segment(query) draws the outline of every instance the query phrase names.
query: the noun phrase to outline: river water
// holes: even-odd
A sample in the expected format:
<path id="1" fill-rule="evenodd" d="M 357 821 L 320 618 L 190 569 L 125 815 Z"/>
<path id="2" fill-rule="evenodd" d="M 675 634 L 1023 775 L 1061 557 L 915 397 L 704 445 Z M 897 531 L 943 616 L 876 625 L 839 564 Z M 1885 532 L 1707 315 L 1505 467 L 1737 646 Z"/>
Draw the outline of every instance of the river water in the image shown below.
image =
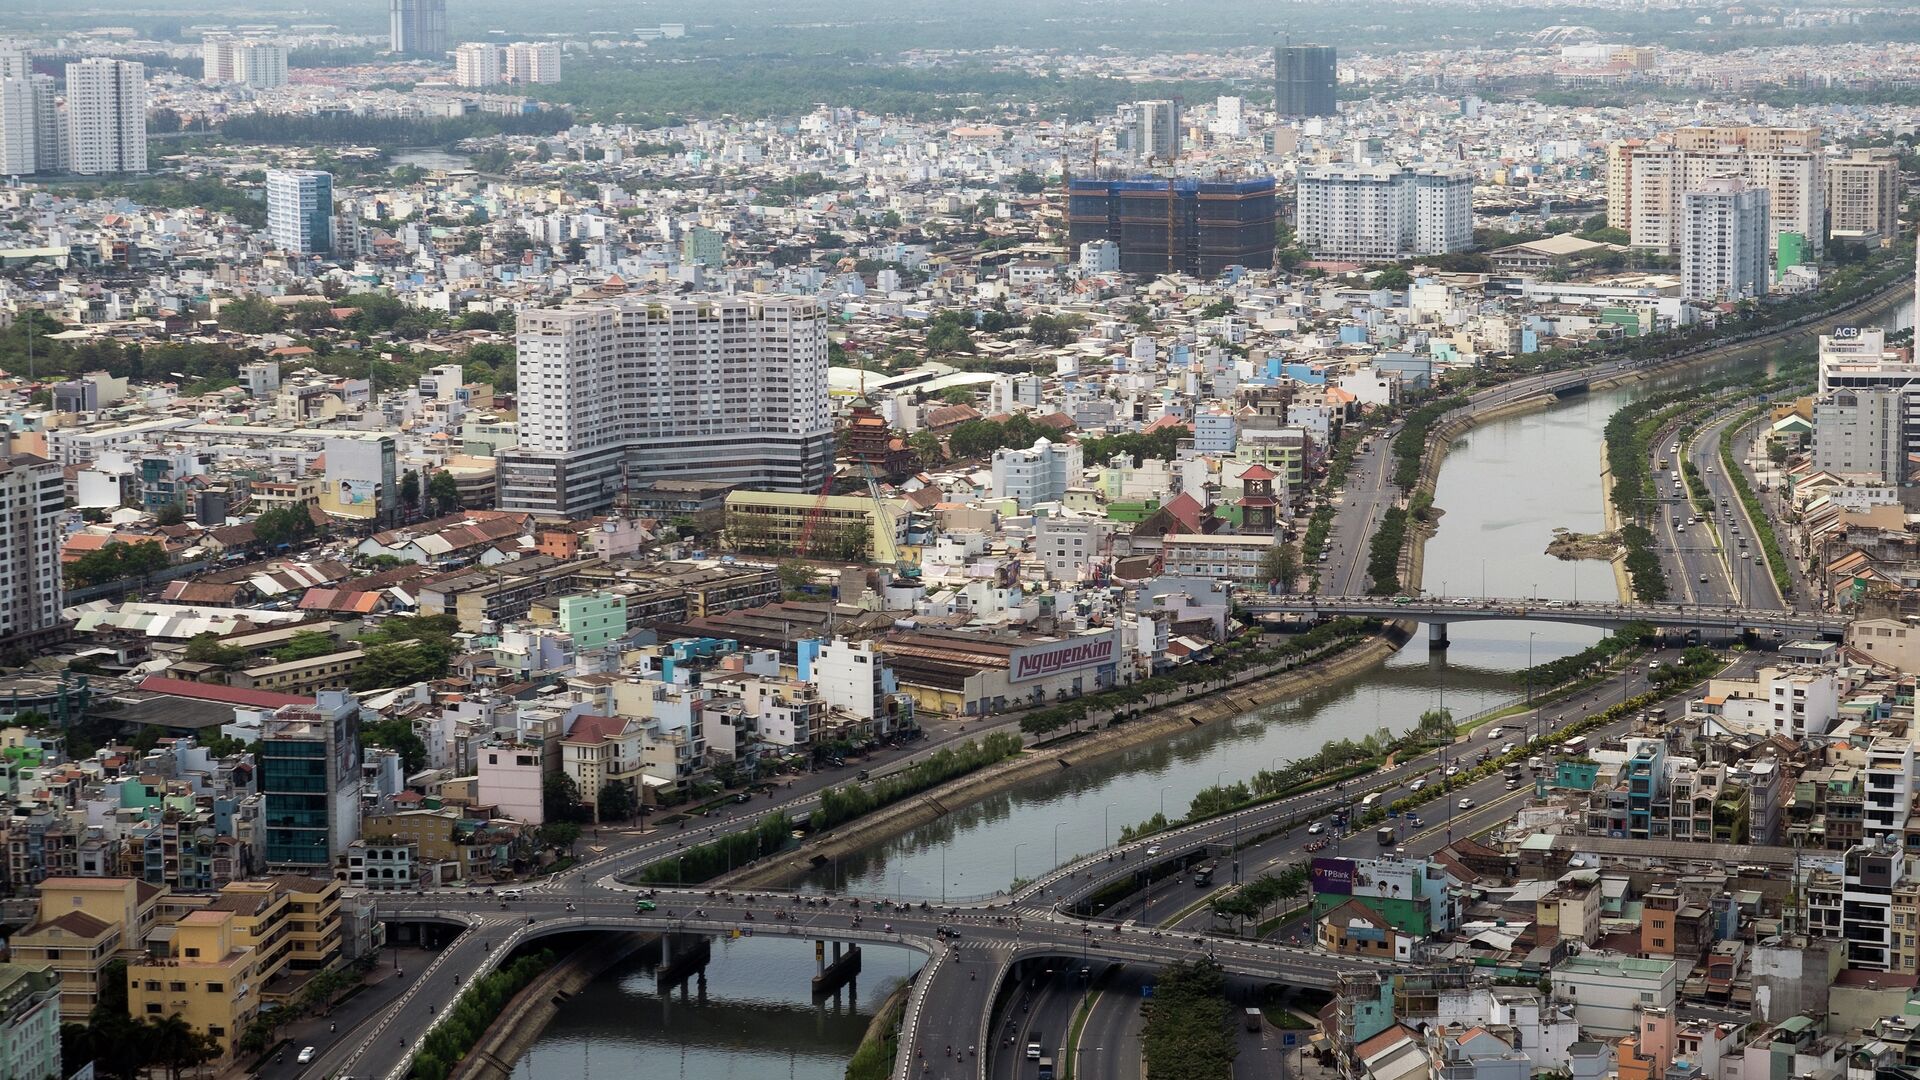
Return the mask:
<path id="1" fill-rule="evenodd" d="M 990 893 L 1110 843 L 1120 828 L 1164 811 L 1182 814 L 1195 792 L 1219 782 L 1243 780 L 1326 742 L 1384 727 L 1402 731 L 1426 709 L 1444 705 L 1460 718 L 1519 699 L 1509 675 L 1527 665 L 1573 653 L 1598 639 L 1600 631 L 1576 625 L 1492 622 L 1454 625 L 1445 654 L 1431 652 L 1422 633 L 1374 671 L 1239 718 L 1131 751 L 975 804 L 852 859 L 822 869 L 813 886 L 936 901 Z M 841 1017 L 821 1016 L 806 1002 L 813 955 L 807 943 L 759 937 L 716 946 L 707 1002 L 665 1003 L 653 993 L 651 977 L 636 969 L 616 970 L 575 999 L 514 1071 L 517 1078 L 585 1077 L 593 1067 L 614 1075 L 664 1072 L 691 1080 L 839 1077 L 882 990 L 866 992 Z M 1472 430 L 1457 441 L 1442 466 L 1434 501 L 1445 513 L 1425 549 L 1424 588 L 1449 596 L 1534 596 L 1571 600 L 1615 594 L 1613 572 L 1602 562 L 1564 562 L 1544 554 L 1554 527 L 1594 533 L 1603 529 L 1602 434 L 1610 414 L 1648 389 L 1707 378 L 1698 369 L 1662 380 L 1588 395 Z M 869 950 L 866 980 L 898 978 L 919 961 Z M 1718 367 L 1717 371 L 1770 371 L 1776 357 Z M 1889 329 L 1911 325 L 1910 303 L 1885 322 Z"/>

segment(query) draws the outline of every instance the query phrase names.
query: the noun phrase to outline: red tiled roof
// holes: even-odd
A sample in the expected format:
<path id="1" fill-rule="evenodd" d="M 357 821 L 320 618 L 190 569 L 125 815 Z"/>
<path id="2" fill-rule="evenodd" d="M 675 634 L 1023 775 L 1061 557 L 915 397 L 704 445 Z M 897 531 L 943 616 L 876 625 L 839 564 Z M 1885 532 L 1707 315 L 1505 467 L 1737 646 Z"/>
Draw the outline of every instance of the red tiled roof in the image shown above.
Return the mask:
<path id="1" fill-rule="evenodd" d="M 198 700 L 262 708 L 275 708 L 285 705 L 314 705 L 315 698 L 213 684 L 201 683 L 155 675 L 146 677 L 138 685 L 138 689 Z"/>
<path id="2" fill-rule="evenodd" d="M 564 741 L 580 743 L 598 743 L 619 736 L 625 728 L 627 723 L 626 718 L 588 714 L 582 714 L 575 719 Z"/>

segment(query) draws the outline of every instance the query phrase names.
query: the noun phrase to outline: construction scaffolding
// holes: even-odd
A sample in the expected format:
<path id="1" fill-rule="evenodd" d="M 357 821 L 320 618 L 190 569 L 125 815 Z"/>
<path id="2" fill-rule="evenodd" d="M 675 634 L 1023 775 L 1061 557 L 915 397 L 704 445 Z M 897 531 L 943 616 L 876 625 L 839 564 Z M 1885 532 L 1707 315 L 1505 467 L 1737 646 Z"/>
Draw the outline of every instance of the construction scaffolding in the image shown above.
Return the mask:
<path id="1" fill-rule="evenodd" d="M 1273 263 L 1276 200 L 1273 177 L 1094 176 L 1067 180 L 1067 218 L 1070 244 L 1075 247 L 1094 240 L 1110 240 L 1119 246 L 1122 272 L 1152 275 L 1178 273 L 1212 278 L 1231 266 L 1270 270 Z"/>

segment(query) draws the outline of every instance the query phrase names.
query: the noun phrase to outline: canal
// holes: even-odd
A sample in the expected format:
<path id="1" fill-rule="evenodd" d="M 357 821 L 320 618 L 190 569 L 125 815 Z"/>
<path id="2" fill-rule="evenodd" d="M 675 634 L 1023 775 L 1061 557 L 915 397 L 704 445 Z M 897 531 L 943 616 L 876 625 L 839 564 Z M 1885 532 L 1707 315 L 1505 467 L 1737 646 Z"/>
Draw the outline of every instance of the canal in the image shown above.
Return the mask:
<path id="1" fill-rule="evenodd" d="M 1145 747 L 976 803 L 854 858 L 822 868 L 812 886 L 936 901 L 991 893 L 1110 843 L 1121 828 L 1164 811 L 1183 814 L 1195 792 L 1219 782 L 1243 780 L 1331 740 L 1410 726 L 1425 709 L 1445 706 L 1460 718 L 1519 699 L 1510 673 L 1579 650 L 1599 638 L 1595 629 L 1566 624 L 1468 623 L 1454 626 L 1446 654 L 1431 653 L 1423 634 L 1371 672 L 1259 711 Z M 919 958 L 871 949 L 857 1004 L 825 1016 L 807 1001 L 813 954 L 808 943 L 758 937 L 716 947 L 706 1002 L 665 1002 L 653 993 L 651 976 L 636 968 L 617 969 L 574 999 L 515 1070 L 516 1078 L 587 1077 L 593 1067 L 620 1076 L 645 1070 L 699 1080 L 727 1077 L 839 1077 L 889 979 L 901 978 Z M 1497 421 L 1457 439 L 1441 469 L 1434 503 L 1445 512 L 1425 551 L 1424 587 L 1450 596 L 1527 595 L 1570 600 L 1614 594 L 1614 575 L 1605 563 L 1565 562 L 1544 554 L 1555 527 L 1595 533 L 1603 528 L 1602 433 L 1610 414 L 1642 393 L 1717 373 L 1770 371 L 1779 358 L 1770 356 L 1574 398 L 1548 409 Z M 1885 322 L 1890 329 L 1911 325 L 1910 303 Z"/>

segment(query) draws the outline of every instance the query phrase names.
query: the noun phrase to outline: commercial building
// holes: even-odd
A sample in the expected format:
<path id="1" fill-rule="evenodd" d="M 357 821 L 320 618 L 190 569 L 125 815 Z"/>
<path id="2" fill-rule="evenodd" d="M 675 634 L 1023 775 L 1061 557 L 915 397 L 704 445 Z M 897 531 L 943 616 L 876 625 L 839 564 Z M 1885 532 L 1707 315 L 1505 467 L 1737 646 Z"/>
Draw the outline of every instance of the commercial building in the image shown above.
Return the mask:
<path id="1" fill-rule="evenodd" d="M 0 457 L 0 646 L 22 644 L 58 631 L 62 625 L 63 587 L 59 557 L 65 499 L 61 467 L 31 454 Z"/>
<path id="2" fill-rule="evenodd" d="M 1820 255 L 1826 233 L 1826 200 L 1825 157 L 1818 128 L 1694 127 L 1679 129 L 1660 139 L 1618 143 L 1608 151 L 1609 221 L 1629 231 L 1632 246 L 1678 255 L 1684 238 L 1684 197 L 1711 179 L 1734 177 L 1768 193 L 1770 245 L 1776 245 L 1782 232 L 1804 236 L 1811 256 Z M 1625 206 L 1624 217 L 1615 213 L 1618 206 Z"/>
<path id="3" fill-rule="evenodd" d="M 51 970 L 15 963 L 0 963 L 0 1076 L 37 1079 L 64 1077 L 60 1051 L 58 993 L 58 977 Z"/>
<path id="4" fill-rule="evenodd" d="M 1202 179 L 1193 177 L 1135 177 L 1127 178 L 1071 178 L 1067 184 L 1069 245 L 1077 250 L 1101 240 L 1118 245 L 1120 271 L 1137 274 L 1185 273 L 1197 277 L 1213 277 L 1231 266 L 1270 270 L 1273 256 L 1273 224 L 1276 214 L 1275 189 L 1272 177 Z"/>
<path id="5" fill-rule="evenodd" d="M 1334 46 L 1310 45 L 1281 45 L 1274 50 L 1275 107 L 1279 116 L 1290 118 L 1336 116 L 1337 55 Z"/>
<path id="6" fill-rule="evenodd" d="M 1388 261 L 1410 255 L 1436 255 L 1466 250 L 1472 243 L 1472 174 L 1466 170 L 1439 166 L 1372 166 L 1339 163 L 1304 167 L 1298 178 L 1296 232 L 1300 241 L 1315 257 Z"/>
<path id="7" fill-rule="evenodd" d="M 1135 116 L 1131 137 L 1133 148 L 1137 156 L 1154 163 L 1169 164 L 1179 158 L 1182 146 L 1182 111 L 1179 102 L 1171 99 L 1157 99 L 1134 102 Z"/>
<path id="8" fill-rule="evenodd" d="M 1847 157 L 1830 159 L 1826 163 L 1826 201 L 1831 236 L 1836 239 L 1869 240 L 1889 245 L 1898 236 L 1898 219 L 1902 193 L 1897 152 L 1884 148 L 1854 148 Z"/>
<path id="9" fill-rule="evenodd" d="M 264 852 L 269 868 L 330 874 L 334 862 L 359 835 L 361 769 L 358 702 L 346 691 L 321 691 L 315 704 L 281 706 L 264 723 L 256 757 L 260 768 L 258 784 L 264 803 Z"/>
<path id="10" fill-rule="evenodd" d="M 283 251 L 302 254 L 325 253 L 332 248 L 333 180 L 331 173 L 317 170 L 272 169 L 267 171 L 266 182 L 269 233 L 275 246 Z"/>
<path id="11" fill-rule="evenodd" d="M 1635 957 L 1617 953 L 1587 952 L 1565 958 L 1552 968 L 1551 989 L 1553 1001 L 1571 1006 L 1580 1029 L 1589 1034 L 1618 1037 L 1631 1034 L 1638 1028 L 1638 1016 L 1643 1010 L 1672 1010 L 1678 995 L 1680 966 L 1675 960 Z"/>
<path id="12" fill-rule="evenodd" d="M 1768 247 L 1769 197 L 1767 190 L 1751 187 L 1737 177 L 1706 180 L 1699 189 L 1685 193 L 1683 201 L 1681 259 L 1683 296 L 1692 300 L 1724 301 L 1757 298 L 1768 293 L 1771 264 Z"/>
<path id="13" fill-rule="evenodd" d="M 1179 577 L 1195 577 L 1264 585 L 1271 577 L 1266 568 L 1267 554 L 1274 550 L 1273 535 L 1170 534 L 1162 540 L 1162 554 L 1165 573 Z"/>
<path id="14" fill-rule="evenodd" d="M 1119 628 L 1103 628 L 1075 634 L 1040 636 L 978 630 L 915 630 L 894 632 L 877 643 L 901 688 L 915 700 L 916 710 L 976 716 L 1034 704 L 1064 700 L 1117 685 L 1123 653 Z"/>
<path id="15" fill-rule="evenodd" d="M 146 172 L 147 166 L 146 95 L 144 67 L 141 63 L 94 57 L 65 65 L 69 170 L 86 175 Z"/>
<path id="16" fill-rule="evenodd" d="M 1905 395 L 1897 390 L 1881 388 L 1845 389 L 1815 399 L 1813 422 L 1813 469 L 1851 476 L 1871 476 L 1878 482 L 1895 486 L 1907 482 L 1907 444 L 1905 434 Z"/>
<path id="17" fill-rule="evenodd" d="M 666 479 L 724 482 L 785 491 L 815 491 L 827 474 L 834 450 L 827 398 L 825 311 L 811 297 L 674 297 L 624 298 L 522 312 L 518 320 L 519 445 L 499 455 L 500 508 L 578 516 L 610 507 L 621 491 Z"/>
<path id="18" fill-rule="evenodd" d="M 392 53 L 403 56 L 439 59 L 449 50 L 449 42 L 446 0 L 389 0 L 389 48 Z"/>

